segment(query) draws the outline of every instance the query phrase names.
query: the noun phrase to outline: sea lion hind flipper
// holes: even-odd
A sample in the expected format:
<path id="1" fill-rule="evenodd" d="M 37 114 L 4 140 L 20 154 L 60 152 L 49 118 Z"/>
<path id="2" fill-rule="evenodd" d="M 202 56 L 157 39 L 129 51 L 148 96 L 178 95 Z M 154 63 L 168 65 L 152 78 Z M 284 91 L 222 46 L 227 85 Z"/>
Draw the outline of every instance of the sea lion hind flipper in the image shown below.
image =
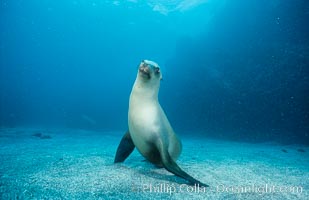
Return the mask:
<path id="1" fill-rule="evenodd" d="M 176 162 L 172 159 L 167 150 L 167 148 L 161 148 L 160 151 L 162 162 L 164 168 L 175 175 L 185 179 L 186 180 L 191 184 L 197 184 L 200 186 L 205 187 L 209 187 L 209 185 L 203 183 L 197 180 L 188 174 L 179 167 Z"/>
<path id="2" fill-rule="evenodd" d="M 131 138 L 130 132 L 128 130 L 125 135 L 123 137 L 117 149 L 116 155 L 113 163 L 124 162 L 127 157 L 132 153 L 135 147 L 135 146 Z"/>

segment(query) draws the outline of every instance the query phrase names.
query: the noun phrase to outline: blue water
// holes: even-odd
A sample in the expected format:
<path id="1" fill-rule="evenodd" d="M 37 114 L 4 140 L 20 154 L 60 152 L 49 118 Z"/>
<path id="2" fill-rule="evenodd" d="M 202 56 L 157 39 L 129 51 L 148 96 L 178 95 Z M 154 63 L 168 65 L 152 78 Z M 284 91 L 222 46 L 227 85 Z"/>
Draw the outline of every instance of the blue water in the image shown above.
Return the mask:
<path id="1" fill-rule="evenodd" d="M 208 137 L 255 142 L 268 141 L 309 144 L 309 45 L 309 4 L 307 0 L 238 0 L 234 1 L 216 0 L 179 0 L 163 1 L 129 0 L 125 1 L 89 0 L 0 0 L 0 127 L 63 127 L 94 130 L 112 130 L 125 131 L 127 127 L 127 113 L 129 96 L 137 71 L 137 67 L 142 59 L 154 60 L 161 66 L 163 75 L 159 100 L 176 132 L 200 133 Z"/>

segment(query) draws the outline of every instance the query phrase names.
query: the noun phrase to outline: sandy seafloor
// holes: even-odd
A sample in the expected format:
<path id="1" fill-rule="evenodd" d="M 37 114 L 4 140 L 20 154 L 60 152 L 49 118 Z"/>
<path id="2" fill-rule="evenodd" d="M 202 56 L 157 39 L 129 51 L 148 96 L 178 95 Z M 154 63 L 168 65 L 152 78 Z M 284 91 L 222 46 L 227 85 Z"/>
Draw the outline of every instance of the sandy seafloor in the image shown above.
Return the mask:
<path id="1" fill-rule="evenodd" d="M 197 137 L 181 136 L 183 147 L 182 154 L 177 162 L 187 172 L 201 181 L 211 185 L 205 190 L 186 185 L 185 181 L 171 174 L 162 168 L 157 168 L 144 160 L 137 150 L 122 164 L 113 164 L 114 155 L 123 132 L 99 132 L 82 130 L 62 129 L 0 128 L 0 199 L 7 199 L 309 199 L 309 147 L 299 145 L 284 145 L 273 143 L 260 143 L 256 144 L 215 140 Z"/>

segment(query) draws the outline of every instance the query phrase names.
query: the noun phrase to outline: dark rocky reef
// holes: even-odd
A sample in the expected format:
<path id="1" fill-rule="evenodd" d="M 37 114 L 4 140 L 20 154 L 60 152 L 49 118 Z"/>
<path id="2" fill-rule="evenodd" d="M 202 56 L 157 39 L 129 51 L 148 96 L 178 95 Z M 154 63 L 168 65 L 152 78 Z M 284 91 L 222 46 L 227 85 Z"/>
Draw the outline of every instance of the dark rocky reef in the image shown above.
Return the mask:
<path id="1" fill-rule="evenodd" d="M 36 137 L 42 139 L 49 139 L 53 138 L 49 135 L 45 135 L 40 132 L 37 132 L 31 135 L 34 137 Z"/>

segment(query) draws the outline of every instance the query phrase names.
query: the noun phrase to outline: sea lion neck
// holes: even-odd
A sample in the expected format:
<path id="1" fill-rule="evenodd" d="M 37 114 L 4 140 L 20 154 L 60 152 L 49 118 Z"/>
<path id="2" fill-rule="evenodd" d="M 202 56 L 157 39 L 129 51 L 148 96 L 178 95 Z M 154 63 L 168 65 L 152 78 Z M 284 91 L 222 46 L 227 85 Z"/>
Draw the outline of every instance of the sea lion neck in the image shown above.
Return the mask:
<path id="1" fill-rule="evenodd" d="M 137 78 L 132 89 L 131 96 L 134 97 L 141 98 L 144 100 L 154 101 L 158 101 L 158 96 L 160 84 L 160 81 L 156 82 L 157 81 L 152 81 L 146 82 L 137 77 Z"/>

